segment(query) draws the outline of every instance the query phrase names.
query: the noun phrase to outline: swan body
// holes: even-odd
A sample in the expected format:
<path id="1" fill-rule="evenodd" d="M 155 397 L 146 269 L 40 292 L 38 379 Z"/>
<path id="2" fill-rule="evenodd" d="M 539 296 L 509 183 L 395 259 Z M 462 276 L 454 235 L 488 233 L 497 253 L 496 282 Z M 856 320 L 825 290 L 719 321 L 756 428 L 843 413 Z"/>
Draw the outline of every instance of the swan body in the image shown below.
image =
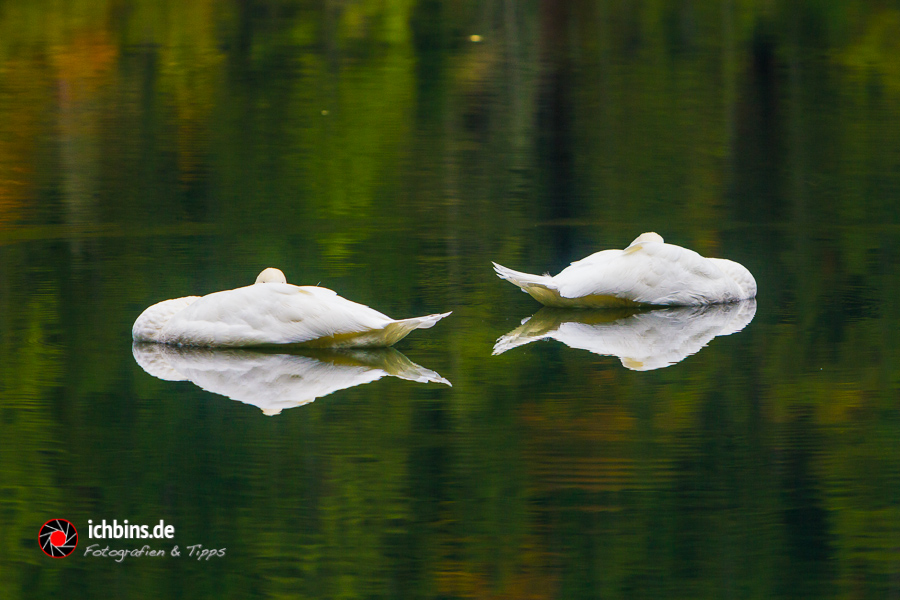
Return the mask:
<path id="1" fill-rule="evenodd" d="M 296 286 L 287 283 L 281 270 L 269 268 L 260 273 L 255 284 L 231 290 L 212 293 L 202 297 L 192 296 L 163 301 L 147 308 L 135 321 L 132 333 L 135 342 L 153 342 L 183 346 L 218 347 L 244 347 L 278 345 L 291 345 L 315 347 L 389 347 L 417 328 L 429 328 L 451 313 L 436 314 L 407 319 L 395 320 L 367 306 L 347 300 L 331 290 L 315 286 Z"/>
<path id="2" fill-rule="evenodd" d="M 259 407 L 267 416 L 275 416 L 285 409 L 301 406 L 340 390 L 369 383 L 388 376 L 424 383 L 439 383 L 451 386 L 450 382 L 435 372 L 414 363 L 394 348 L 361 349 L 312 349 L 283 353 L 262 352 L 257 350 L 184 347 L 150 343 L 134 343 L 133 350 L 135 361 L 150 375 L 167 381 L 190 381 L 204 390 Z"/>
<path id="3" fill-rule="evenodd" d="M 522 273 L 493 263 L 498 276 L 511 282 L 546 306 L 588 308 L 659 305 L 689 306 L 732 302 L 756 297 L 757 286 L 752 274 L 742 265 L 726 259 L 706 258 L 691 250 L 665 242 L 659 234 L 649 232 L 641 235 L 623 250 L 603 250 L 575 262 L 555 276 Z"/>
<path id="4" fill-rule="evenodd" d="M 744 329 L 754 318 L 756 311 L 756 299 L 751 299 L 732 303 L 655 309 L 585 310 L 542 308 L 519 327 L 498 339 L 492 352 L 496 355 L 532 342 L 551 339 L 559 341 L 572 348 L 586 350 L 599 355 L 617 356 L 626 368 L 639 371 L 651 370 L 670 366 L 701 350 L 716 337 L 734 334 Z"/>

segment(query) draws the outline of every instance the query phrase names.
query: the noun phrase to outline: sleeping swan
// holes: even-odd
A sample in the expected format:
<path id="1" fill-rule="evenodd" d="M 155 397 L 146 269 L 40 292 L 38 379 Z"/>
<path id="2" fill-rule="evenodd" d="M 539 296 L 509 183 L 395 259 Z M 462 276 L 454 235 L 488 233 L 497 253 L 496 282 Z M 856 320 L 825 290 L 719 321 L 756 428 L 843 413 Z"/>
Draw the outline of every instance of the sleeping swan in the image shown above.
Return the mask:
<path id="1" fill-rule="evenodd" d="M 494 355 L 540 340 L 556 340 L 574 349 L 586 350 L 599 355 L 617 356 L 626 368 L 637 371 L 645 371 L 671 366 L 696 353 L 711 343 L 715 337 L 734 334 L 744 329 L 754 318 L 757 306 L 755 298 L 731 303 L 649 309 L 632 308 L 593 310 L 543 307 L 531 317 L 523 320 L 522 325 L 497 340 L 493 350 Z"/>
<path id="2" fill-rule="evenodd" d="M 751 273 L 742 265 L 726 259 L 706 258 L 691 250 L 664 242 L 658 233 L 648 232 L 641 235 L 623 250 L 606 250 L 598 252 L 572 264 L 555 276 L 525 274 L 493 263 L 498 276 L 511 282 L 546 306 L 590 308 L 651 305 L 700 305 L 732 302 L 756 297 L 757 285 Z"/>
<path id="3" fill-rule="evenodd" d="M 132 333 L 135 342 L 155 342 L 180 346 L 235 347 L 290 345 L 310 347 L 388 347 L 418 328 L 429 328 L 451 313 L 435 314 L 409 319 L 395 320 L 369 307 L 347 300 L 329 289 L 313 286 L 297 286 L 286 283 L 285 275 L 278 269 L 267 268 L 258 276 L 254 285 L 209 294 L 203 297 L 193 296 L 163 301 L 147 308 L 135 321 Z"/>
<path id="4" fill-rule="evenodd" d="M 412 362 L 400 352 L 392 348 L 352 349 L 310 349 L 263 351 L 255 349 L 179 347 L 161 344 L 134 343 L 133 350 L 135 360 L 148 374 L 166 381 L 189 381 L 204 390 L 259 407 L 268 416 L 278 415 L 282 410 L 304 405 L 340 390 L 370 383 L 387 376 L 423 383 L 441 383 L 452 387 L 450 382 L 437 373 Z"/>

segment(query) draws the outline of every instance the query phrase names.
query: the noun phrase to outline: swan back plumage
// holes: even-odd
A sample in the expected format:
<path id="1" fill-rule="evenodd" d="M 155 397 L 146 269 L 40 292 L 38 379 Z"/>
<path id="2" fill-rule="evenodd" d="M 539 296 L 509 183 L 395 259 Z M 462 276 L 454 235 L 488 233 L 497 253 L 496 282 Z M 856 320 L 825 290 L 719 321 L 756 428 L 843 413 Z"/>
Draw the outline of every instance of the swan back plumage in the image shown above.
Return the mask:
<path id="1" fill-rule="evenodd" d="M 384 327 L 391 319 L 378 311 L 341 298 L 333 290 L 312 286 L 296 286 L 284 283 L 264 283 L 210 294 L 201 298 L 173 316 L 160 332 L 160 342 L 179 345 L 241 347 L 257 345 L 303 343 L 317 338 Z"/>
<path id="2" fill-rule="evenodd" d="M 209 294 L 205 296 L 170 300 L 152 306 L 139 316 L 133 329 L 134 341 L 150 341 L 175 345 L 197 346 L 240 347 L 293 344 L 298 345 L 334 347 L 390 346 L 416 328 L 428 328 L 450 313 L 439 314 L 400 320 L 395 320 L 372 308 L 346 299 L 329 289 L 315 286 L 297 286 L 286 283 L 282 271 L 270 268 L 262 271 L 253 285 Z"/>

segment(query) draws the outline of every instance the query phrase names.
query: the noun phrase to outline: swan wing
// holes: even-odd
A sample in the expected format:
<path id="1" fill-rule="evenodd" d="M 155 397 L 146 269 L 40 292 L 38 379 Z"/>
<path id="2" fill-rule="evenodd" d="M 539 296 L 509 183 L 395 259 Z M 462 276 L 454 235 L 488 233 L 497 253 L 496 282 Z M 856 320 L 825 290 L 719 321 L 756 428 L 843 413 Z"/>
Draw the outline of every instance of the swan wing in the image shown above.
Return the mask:
<path id="1" fill-rule="evenodd" d="M 644 304 L 675 305 L 697 305 L 742 299 L 742 291 L 739 285 L 721 270 L 717 264 L 693 251 L 676 245 L 654 241 L 636 242 L 624 250 L 609 250 L 598 252 L 572 264 L 554 278 L 562 297 L 575 298 L 594 295 L 601 296 L 613 296 Z"/>

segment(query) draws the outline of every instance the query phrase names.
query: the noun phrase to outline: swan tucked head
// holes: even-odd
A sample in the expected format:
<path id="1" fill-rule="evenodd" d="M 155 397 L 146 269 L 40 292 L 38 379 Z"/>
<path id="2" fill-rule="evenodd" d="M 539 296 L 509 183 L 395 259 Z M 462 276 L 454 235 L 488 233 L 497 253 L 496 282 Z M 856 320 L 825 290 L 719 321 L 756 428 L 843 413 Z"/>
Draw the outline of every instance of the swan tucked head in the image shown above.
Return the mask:
<path id="1" fill-rule="evenodd" d="M 258 276 L 255 282 L 256 284 L 265 283 L 286 283 L 286 279 L 285 276 L 281 270 L 274 268 L 265 268 Z"/>
<path id="2" fill-rule="evenodd" d="M 664 241 L 663 237 L 658 234 L 654 232 L 646 232 L 643 233 L 635 239 L 633 241 L 629 246 L 632 246 L 636 244 L 648 242 L 656 242 L 663 243 Z"/>

